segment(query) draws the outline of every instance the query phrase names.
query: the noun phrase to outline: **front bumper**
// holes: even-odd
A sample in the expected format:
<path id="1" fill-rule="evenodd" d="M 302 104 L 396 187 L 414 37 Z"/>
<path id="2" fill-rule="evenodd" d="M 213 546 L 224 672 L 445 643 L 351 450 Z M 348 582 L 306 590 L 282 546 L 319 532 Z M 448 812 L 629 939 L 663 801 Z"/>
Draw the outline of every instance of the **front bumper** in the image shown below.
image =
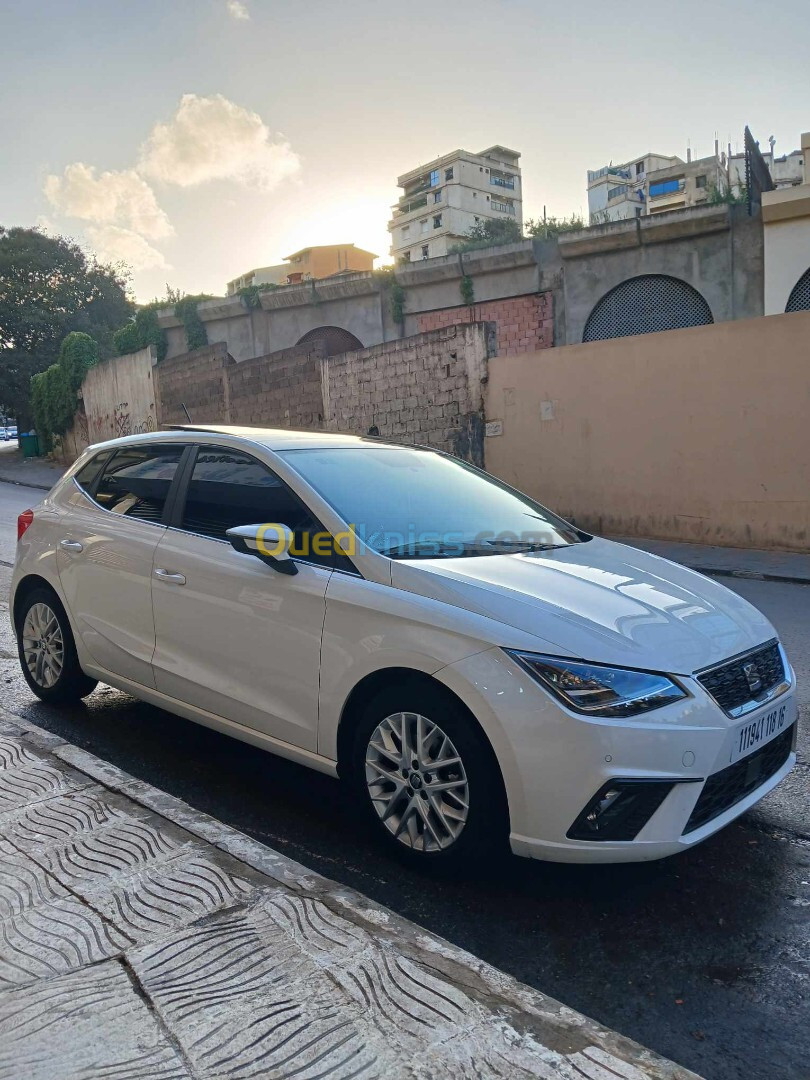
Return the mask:
<path id="1" fill-rule="evenodd" d="M 483 725 L 501 765 L 509 803 L 512 850 L 519 855 L 561 862 L 627 862 L 659 859 L 693 847 L 743 813 L 781 782 L 795 764 L 795 676 L 788 664 L 789 688 L 762 708 L 785 707 L 784 731 L 792 730 L 793 745 L 776 771 L 724 809 L 718 801 L 709 820 L 694 815 L 709 778 L 728 768 L 741 721 L 727 717 L 696 680 L 679 678 L 693 696 L 635 720 L 614 721 L 583 716 L 566 710 L 500 649 L 493 649 L 462 660 L 437 675 L 464 699 Z M 584 808 L 605 783 L 621 778 L 669 781 L 673 786 L 632 840 L 574 840 L 567 835 Z M 749 722 L 758 715 L 756 711 L 745 718 Z"/>

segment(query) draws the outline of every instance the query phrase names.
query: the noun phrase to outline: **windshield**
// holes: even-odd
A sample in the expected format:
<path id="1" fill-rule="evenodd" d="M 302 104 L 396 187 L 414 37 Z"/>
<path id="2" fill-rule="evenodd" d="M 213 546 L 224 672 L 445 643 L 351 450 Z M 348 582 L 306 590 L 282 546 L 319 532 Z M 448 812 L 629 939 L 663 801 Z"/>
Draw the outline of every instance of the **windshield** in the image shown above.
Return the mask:
<path id="1" fill-rule="evenodd" d="M 525 496 L 516 493 L 467 464 L 429 450 L 380 446 L 380 447 L 285 450 L 279 453 L 340 515 L 369 547 L 392 558 L 443 558 L 525 552 L 568 546 L 584 539 L 576 529 Z"/>

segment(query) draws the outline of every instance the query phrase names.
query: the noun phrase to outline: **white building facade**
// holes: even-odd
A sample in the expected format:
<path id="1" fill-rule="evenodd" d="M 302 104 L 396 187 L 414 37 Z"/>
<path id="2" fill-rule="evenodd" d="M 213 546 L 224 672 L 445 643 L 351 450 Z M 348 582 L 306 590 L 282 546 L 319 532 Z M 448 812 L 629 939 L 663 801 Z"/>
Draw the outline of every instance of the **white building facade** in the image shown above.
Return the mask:
<path id="1" fill-rule="evenodd" d="M 645 202 L 647 177 L 652 173 L 683 162 L 678 157 L 649 153 L 620 165 L 610 165 L 588 172 L 588 200 L 590 225 L 642 216 L 646 213 Z"/>
<path id="2" fill-rule="evenodd" d="M 522 184 L 519 164 L 520 154 L 499 144 L 476 154 L 463 150 L 453 151 L 399 177 L 397 183 L 404 193 L 393 208 L 388 227 L 391 237 L 391 253 L 397 262 L 413 262 L 448 254 L 455 244 L 464 239 L 475 224 L 488 219 L 513 221 L 522 227 Z"/>

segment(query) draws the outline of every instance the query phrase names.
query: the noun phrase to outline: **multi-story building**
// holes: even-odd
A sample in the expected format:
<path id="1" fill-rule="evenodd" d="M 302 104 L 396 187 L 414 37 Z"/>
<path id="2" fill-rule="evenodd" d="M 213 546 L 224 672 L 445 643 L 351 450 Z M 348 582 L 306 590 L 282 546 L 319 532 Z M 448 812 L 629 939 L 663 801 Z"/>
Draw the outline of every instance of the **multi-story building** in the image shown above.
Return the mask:
<path id="1" fill-rule="evenodd" d="M 456 243 L 465 238 L 474 225 L 486 219 L 511 220 L 522 226 L 522 187 L 519 163 L 520 154 L 503 146 L 495 145 L 477 154 L 458 149 L 398 177 L 397 183 L 404 193 L 394 207 L 388 226 L 391 237 L 391 253 L 398 262 L 410 262 L 446 255 Z"/>
<path id="2" fill-rule="evenodd" d="M 590 224 L 597 224 L 705 204 L 728 190 L 739 196 L 745 184 L 745 154 L 732 154 L 729 144 L 728 155 L 721 153 L 716 140 L 714 155 L 693 160 L 689 150 L 685 161 L 677 156 L 648 154 L 621 165 L 608 165 L 598 170 L 588 171 L 588 196 Z M 775 158 L 772 138 L 769 151 L 762 154 L 777 188 L 794 186 L 802 183 L 802 150 Z"/>
<path id="3" fill-rule="evenodd" d="M 728 177 L 725 156 L 718 156 L 717 149 L 714 155 L 693 160 L 688 152 L 686 162 L 679 162 L 651 173 L 646 178 L 644 193 L 645 214 L 653 214 L 705 204 L 725 194 L 728 188 Z"/>
<path id="4" fill-rule="evenodd" d="M 372 270 L 374 261 L 378 256 L 357 247 L 353 244 L 310 246 L 286 257 L 283 263 L 249 271 L 227 284 L 227 295 L 233 295 L 242 288 L 253 285 L 271 284 L 280 285 L 298 283 L 305 280 L 318 279 L 349 272 L 367 272 Z"/>
<path id="5" fill-rule="evenodd" d="M 771 137 L 769 151 L 760 151 L 776 188 L 790 187 L 803 184 L 803 151 L 799 150 L 777 157 L 774 153 L 775 140 Z M 736 193 L 743 189 L 746 180 L 745 153 L 732 153 L 729 144 L 728 160 L 729 182 Z"/>
<path id="6" fill-rule="evenodd" d="M 590 224 L 596 224 L 641 216 L 645 213 L 645 187 L 648 175 L 660 169 L 683 163 L 679 157 L 648 153 L 621 165 L 610 165 L 588 172 L 588 199 Z"/>

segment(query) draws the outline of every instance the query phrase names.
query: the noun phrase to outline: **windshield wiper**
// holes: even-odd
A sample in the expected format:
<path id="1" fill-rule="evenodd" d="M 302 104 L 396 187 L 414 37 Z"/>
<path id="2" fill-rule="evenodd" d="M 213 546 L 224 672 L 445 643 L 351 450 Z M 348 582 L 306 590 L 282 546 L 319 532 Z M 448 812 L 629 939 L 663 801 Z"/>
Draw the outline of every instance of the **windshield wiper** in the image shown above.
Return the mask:
<path id="1" fill-rule="evenodd" d="M 544 551 L 567 547 L 572 545 L 566 544 L 545 544 L 531 541 L 488 539 L 483 542 L 493 547 L 504 548 L 513 551 L 523 552 L 524 551 Z"/>
<path id="2" fill-rule="evenodd" d="M 379 553 L 389 558 L 408 557 L 419 557 L 446 558 L 459 556 L 466 545 L 462 544 L 455 544 L 443 549 L 438 541 L 414 541 L 408 543 L 400 544 L 387 548 L 380 549 Z"/>

